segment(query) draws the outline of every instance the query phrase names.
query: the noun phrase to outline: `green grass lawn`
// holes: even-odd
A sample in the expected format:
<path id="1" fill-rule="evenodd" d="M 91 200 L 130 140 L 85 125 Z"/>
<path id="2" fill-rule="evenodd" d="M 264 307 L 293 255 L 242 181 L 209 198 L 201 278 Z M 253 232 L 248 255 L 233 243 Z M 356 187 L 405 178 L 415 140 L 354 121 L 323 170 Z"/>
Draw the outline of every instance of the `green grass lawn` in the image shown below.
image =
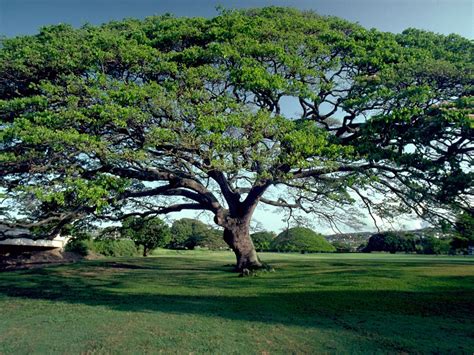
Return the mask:
<path id="1" fill-rule="evenodd" d="M 130 259 L 107 259 L 39 269 L 0 273 L 0 353 L 139 353 L 143 352 L 241 354 L 338 352 L 342 353 L 405 352 L 474 353 L 474 259 L 467 257 L 438 257 L 374 254 L 325 254 L 321 255 L 265 254 L 261 257 L 276 267 L 276 272 L 259 274 L 255 277 L 240 278 L 231 272 L 232 254 L 225 252 L 182 252 L 160 251 L 154 257 Z"/>

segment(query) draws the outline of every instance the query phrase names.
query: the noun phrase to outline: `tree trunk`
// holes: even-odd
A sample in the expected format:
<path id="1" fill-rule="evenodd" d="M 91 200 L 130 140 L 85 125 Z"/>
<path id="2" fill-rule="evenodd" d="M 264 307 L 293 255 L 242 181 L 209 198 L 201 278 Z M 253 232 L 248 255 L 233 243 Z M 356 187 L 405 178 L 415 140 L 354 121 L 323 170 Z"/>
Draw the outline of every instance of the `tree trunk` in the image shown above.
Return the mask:
<path id="1" fill-rule="evenodd" d="M 147 253 L 148 251 L 146 246 L 144 246 L 143 251 L 143 257 L 147 257 Z"/>
<path id="2" fill-rule="evenodd" d="M 236 256 L 236 271 L 242 272 L 246 269 L 250 271 L 261 268 L 262 264 L 258 257 L 249 233 L 249 229 L 250 219 L 232 219 L 232 222 L 227 225 L 224 230 L 224 239 L 234 252 Z"/>

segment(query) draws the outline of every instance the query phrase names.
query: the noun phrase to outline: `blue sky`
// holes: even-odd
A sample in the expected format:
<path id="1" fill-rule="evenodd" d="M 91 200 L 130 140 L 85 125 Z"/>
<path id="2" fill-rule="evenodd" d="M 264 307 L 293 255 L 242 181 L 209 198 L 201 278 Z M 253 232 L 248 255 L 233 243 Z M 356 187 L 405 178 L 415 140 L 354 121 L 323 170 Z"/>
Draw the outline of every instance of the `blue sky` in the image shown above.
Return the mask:
<path id="1" fill-rule="evenodd" d="M 409 27 L 414 27 L 445 34 L 456 33 L 468 38 L 474 39 L 474 0 L 468 0 L 296 0 L 292 1 L 234 0 L 227 1 L 201 0 L 176 0 L 170 1 L 148 0 L 0 0 L 0 35 L 10 37 L 19 35 L 36 33 L 41 26 L 51 24 L 68 23 L 78 27 L 86 23 L 98 24 L 112 20 L 117 20 L 127 17 L 143 18 L 147 16 L 166 13 L 172 13 L 178 16 L 196 16 L 211 17 L 217 14 L 216 6 L 221 5 L 227 8 L 235 8 L 258 7 L 274 5 L 279 6 L 288 6 L 304 9 L 311 9 L 323 15 L 335 15 L 359 23 L 366 27 L 374 27 L 383 31 L 400 32 Z M 287 227 L 273 209 L 258 208 L 254 217 L 264 228 L 277 231 Z M 419 228 L 422 222 L 407 216 L 407 220 L 400 220 L 393 228 Z M 319 225 L 315 222 L 314 226 L 319 232 L 332 233 L 330 229 Z M 341 228 L 347 232 L 353 228 Z M 182 217 L 182 213 L 171 218 Z M 369 225 L 366 230 L 373 230 Z M 193 216 L 187 212 L 187 216 Z"/>
<path id="2" fill-rule="evenodd" d="M 358 22 L 365 27 L 374 27 L 384 31 L 399 32 L 408 27 L 416 27 L 446 34 L 457 33 L 469 38 L 474 39 L 474 1 L 470 0 L 295 0 L 266 1 L 262 0 L 175 0 L 171 1 L 155 0 L 0 0 L 0 34 L 10 37 L 14 35 L 35 33 L 39 27 L 47 24 L 68 23 L 79 26 L 87 22 L 97 24 L 114 19 L 121 19 L 125 17 L 134 17 L 141 18 L 155 14 L 172 13 L 178 16 L 201 16 L 210 17 L 216 14 L 215 8 L 219 4 L 227 8 L 258 7 L 273 5 L 282 6 L 290 6 L 302 9 L 312 9 L 323 15 L 334 15 Z"/>

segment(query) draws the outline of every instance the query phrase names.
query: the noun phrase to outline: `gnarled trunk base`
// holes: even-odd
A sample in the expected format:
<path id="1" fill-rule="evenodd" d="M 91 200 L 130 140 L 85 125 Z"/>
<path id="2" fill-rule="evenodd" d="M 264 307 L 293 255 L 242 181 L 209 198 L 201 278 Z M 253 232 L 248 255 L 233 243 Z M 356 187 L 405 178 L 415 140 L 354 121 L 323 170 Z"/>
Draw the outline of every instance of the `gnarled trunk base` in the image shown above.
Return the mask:
<path id="1" fill-rule="evenodd" d="M 237 271 L 241 272 L 245 269 L 249 270 L 250 271 L 262 268 L 264 266 L 263 265 L 259 259 L 255 250 L 249 251 L 239 251 L 233 250 L 236 255 L 237 260 L 236 269 Z"/>
<path id="2" fill-rule="evenodd" d="M 252 241 L 249 234 L 249 228 L 248 223 L 244 222 L 235 224 L 224 229 L 224 239 L 234 252 L 236 256 L 236 264 L 235 271 L 243 273 L 248 273 L 253 270 L 259 269 L 263 267 L 263 265 L 259 259 Z"/>

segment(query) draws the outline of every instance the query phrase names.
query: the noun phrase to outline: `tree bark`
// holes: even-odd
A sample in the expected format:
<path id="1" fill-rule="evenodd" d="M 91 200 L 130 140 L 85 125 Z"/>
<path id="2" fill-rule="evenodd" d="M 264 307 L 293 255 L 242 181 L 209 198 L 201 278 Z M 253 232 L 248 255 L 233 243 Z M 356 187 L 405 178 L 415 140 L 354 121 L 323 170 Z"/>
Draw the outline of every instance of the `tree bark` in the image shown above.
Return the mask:
<path id="1" fill-rule="evenodd" d="M 224 239 L 234 252 L 236 256 L 236 266 L 235 271 L 242 272 L 246 269 L 250 271 L 261 268 L 262 264 L 258 257 L 256 250 L 250 237 L 249 229 L 250 225 L 250 219 L 245 218 L 241 219 L 237 218 L 233 218 L 227 225 L 224 230 Z"/>

